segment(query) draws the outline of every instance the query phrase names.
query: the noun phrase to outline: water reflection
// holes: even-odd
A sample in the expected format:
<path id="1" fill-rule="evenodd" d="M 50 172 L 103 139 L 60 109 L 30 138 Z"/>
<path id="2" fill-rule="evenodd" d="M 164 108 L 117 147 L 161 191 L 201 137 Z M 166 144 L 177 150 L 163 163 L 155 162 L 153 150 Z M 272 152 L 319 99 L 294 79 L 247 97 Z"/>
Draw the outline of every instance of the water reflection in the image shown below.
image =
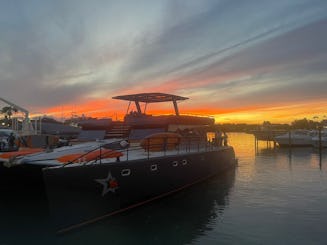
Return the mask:
<path id="1" fill-rule="evenodd" d="M 229 140 L 237 139 L 234 144 L 237 157 L 240 159 L 235 186 L 231 201 L 232 208 L 225 211 L 224 216 L 232 225 L 225 231 L 218 230 L 211 236 L 218 237 L 227 237 L 226 244 L 237 244 L 236 236 L 242 243 L 253 244 L 326 244 L 325 232 L 322 227 L 326 227 L 327 214 L 326 207 L 327 202 L 326 189 L 327 174 L 324 168 L 327 163 L 327 148 L 320 154 L 315 148 L 279 148 L 267 147 L 265 142 L 260 143 L 257 152 L 255 148 L 253 136 L 248 134 L 234 134 L 230 134 Z M 243 178 L 251 175 L 251 179 Z"/>
<path id="2" fill-rule="evenodd" d="M 255 164 L 256 160 L 253 163 L 253 159 L 260 159 L 256 161 L 270 162 L 274 160 L 278 164 L 283 164 L 287 163 L 290 168 L 292 168 L 292 165 L 300 162 L 309 164 L 312 168 L 316 168 L 323 169 L 323 162 L 326 157 L 327 153 L 327 149 L 325 148 L 320 151 L 316 148 L 310 147 L 300 147 L 284 148 L 274 147 L 272 143 L 268 144 L 263 141 L 259 141 L 256 148 L 254 137 L 252 134 L 240 133 L 230 133 L 229 138 L 231 143 L 234 147 L 236 152 L 236 156 L 240 159 L 241 164 L 248 165 L 246 171 L 246 175 L 251 176 L 255 170 L 253 164 Z"/>
<path id="3" fill-rule="evenodd" d="M 310 147 L 302 147 L 284 148 L 280 148 L 265 148 L 261 149 L 257 152 L 256 157 L 266 158 L 273 159 L 277 162 L 283 162 L 287 161 L 290 167 L 295 164 L 295 165 L 301 162 L 301 164 L 305 163 L 311 165 L 309 166 L 316 169 L 318 168 L 322 171 L 322 165 L 324 157 L 327 153 L 326 148 L 319 152 L 317 149 Z"/>
<path id="4" fill-rule="evenodd" d="M 255 157 L 255 144 L 253 135 L 244 133 L 228 133 L 229 140 L 229 144 L 233 146 L 235 151 L 236 156 L 238 159 L 238 167 L 240 171 L 238 171 L 237 176 L 238 174 L 238 179 L 243 182 L 251 182 L 253 179 L 255 175 L 255 165 L 253 161 Z"/>

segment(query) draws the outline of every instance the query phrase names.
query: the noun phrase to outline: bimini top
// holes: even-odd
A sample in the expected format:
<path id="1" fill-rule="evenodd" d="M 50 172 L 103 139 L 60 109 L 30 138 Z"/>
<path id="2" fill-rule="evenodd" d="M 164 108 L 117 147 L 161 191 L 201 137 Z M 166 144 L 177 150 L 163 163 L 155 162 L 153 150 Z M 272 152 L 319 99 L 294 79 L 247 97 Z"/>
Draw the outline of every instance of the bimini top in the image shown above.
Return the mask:
<path id="1" fill-rule="evenodd" d="M 185 100 L 189 98 L 185 97 L 170 94 L 160 93 L 138 93 L 140 94 L 136 94 L 124 95 L 112 97 L 113 99 L 117 99 L 131 101 L 137 102 L 152 103 L 165 102 L 172 101 Z"/>
<path id="2" fill-rule="evenodd" d="M 185 100 L 189 98 L 185 97 L 174 95 L 162 93 L 138 93 L 140 94 L 136 94 L 117 96 L 113 97 L 113 99 L 117 99 L 130 101 L 131 104 L 132 100 L 135 104 L 137 108 L 137 112 L 140 114 L 142 113 L 141 111 L 140 102 L 145 103 L 150 103 L 167 102 L 172 101 L 175 109 L 176 116 L 177 115 L 179 115 L 179 109 L 178 111 L 177 101 L 180 100 Z"/>

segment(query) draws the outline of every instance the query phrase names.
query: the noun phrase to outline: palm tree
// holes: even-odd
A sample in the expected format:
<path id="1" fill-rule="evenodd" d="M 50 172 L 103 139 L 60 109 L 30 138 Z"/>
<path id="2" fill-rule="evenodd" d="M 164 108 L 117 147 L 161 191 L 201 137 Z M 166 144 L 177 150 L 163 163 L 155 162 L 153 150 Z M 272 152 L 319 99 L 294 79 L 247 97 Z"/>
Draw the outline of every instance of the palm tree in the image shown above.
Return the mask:
<path id="1" fill-rule="evenodd" d="M 1 109 L 0 113 L 5 115 L 3 120 L 0 121 L 3 121 L 6 125 L 10 126 L 11 124 L 11 117 L 13 114 L 14 113 L 18 112 L 18 109 L 14 107 L 10 106 L 6 106 Z"/>

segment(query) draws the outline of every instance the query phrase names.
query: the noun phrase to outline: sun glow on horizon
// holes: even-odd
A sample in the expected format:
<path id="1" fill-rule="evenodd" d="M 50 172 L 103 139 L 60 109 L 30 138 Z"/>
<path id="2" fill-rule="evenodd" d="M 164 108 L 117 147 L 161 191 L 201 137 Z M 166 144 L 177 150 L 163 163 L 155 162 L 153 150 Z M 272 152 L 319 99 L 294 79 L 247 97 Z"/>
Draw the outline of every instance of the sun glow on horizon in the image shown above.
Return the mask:
<path id="1" fill-rule="evenodd" d="M 198 105 L 192 109 L 192 105 L 188 105 L 187 109 L 180 108 L 180 114 L 185 115 L 206 116 L 215 118 L 215 123 L 237 123 L 260 124 L 264 121 L 269 121 L 272 123 L 290 123 L 295 120 L 305 118 L 319 121 L 327 119 L 327 114 L 323 111 L 327 106 L 327 102 L 313 101 L 312 103 L 278 106 L 229 109 L 213 109 L 209 107 L 203 106 L 201 110 Z M 79 105 L 63 105 L 46 109 L 43 113 L 31 113 L 31 117 L 47 115 L 61 120 L 79 116 L 98 118 L 111 118 L 114 120 L 123 120 L 127 110 L 128 103 L 115 100 L 104 99 L 104 100 L 89 101 Z M 172 106 L 160 106 L 150 107 L 146 108 L 147 113 L 153 115 L 170 115 L 175 113 Z M 129 109 L 132 110 L 137 110 L 132 103 Z M 145 109 L 142 106 L 142 111 Z"/>

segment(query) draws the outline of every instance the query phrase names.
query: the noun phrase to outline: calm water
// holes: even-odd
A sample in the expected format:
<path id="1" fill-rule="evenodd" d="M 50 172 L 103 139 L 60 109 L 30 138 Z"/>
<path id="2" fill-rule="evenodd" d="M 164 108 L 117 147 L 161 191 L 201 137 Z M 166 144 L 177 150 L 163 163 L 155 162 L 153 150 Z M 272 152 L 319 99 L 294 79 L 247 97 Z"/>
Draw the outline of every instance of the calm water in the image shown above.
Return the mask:
<path id="1" fill-rule="evenodd" d="M 311 148 L 284 149 L 271 149 L 264 143 L 259 144 L 259 149 L 255 150 L 253 136 L 248 134 L 229 133 L 229 142 L 234 146 L 239 163 L 235 170 L 189 189 L 150 204 L 61 236 L 54 235 L 45 201 L 24 194 L 24 186 L 22 186 L 20 196 L 15 198 L 2 196 L 0 204 L 0 245 L 21 244 L 327 244 L 326 228 L 327 224 L 327 153 L 325 149 L 321 158 L 317 151 Z"/>

